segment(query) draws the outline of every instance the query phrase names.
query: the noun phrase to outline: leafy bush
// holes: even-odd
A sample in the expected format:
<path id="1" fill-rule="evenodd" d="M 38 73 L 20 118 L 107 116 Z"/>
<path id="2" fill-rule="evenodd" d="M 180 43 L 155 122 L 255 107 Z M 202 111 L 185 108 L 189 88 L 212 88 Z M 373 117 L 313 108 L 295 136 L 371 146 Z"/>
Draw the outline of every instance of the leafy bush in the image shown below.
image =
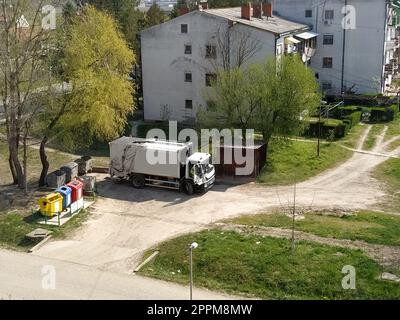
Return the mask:
<path id="1" fill-rule="evenodd" d="M 334 119 L 322 119 L 321 124 L 321 138 L 328 138 L 333 136 L 338 139 L 343 138 L 351 127 L 348 123 L 344 123 L 342 120 Z M 318 118 L 311 118 L 309 121 L 310 123 L 307 135 L 315 137 L 318 137 L 319 131 L 319 123 Z M 331 133 L 334 132 L 334 135 Z"/>
<path id="2" fill-rule="evenodd" d="M 374 107 L 370 108 L 371 115 L 370 117 L 370 121 L 373 122 L 384 122 L 393 121 L 398 113 L 398 107 L 397 105 L 393 105 L 389 107 Z"/>
<path id="3" fill-rule="evenodd" d="M 361 111 L 357 111 L 350 113 L 350 114 L 343 117 L 344 120 L 349 120 L 350 122 L 350 128 L 355 126 L 356 125 L 361 121 L 362 113 Z"/>

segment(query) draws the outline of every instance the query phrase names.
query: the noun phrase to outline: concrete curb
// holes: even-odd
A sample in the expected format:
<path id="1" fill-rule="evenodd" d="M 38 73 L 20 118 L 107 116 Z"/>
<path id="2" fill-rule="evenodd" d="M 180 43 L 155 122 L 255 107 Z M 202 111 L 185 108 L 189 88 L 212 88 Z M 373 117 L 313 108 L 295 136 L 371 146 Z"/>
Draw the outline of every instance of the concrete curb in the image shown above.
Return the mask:
<path id="1" fill-rule="evenodd" d="M 28 253 L 32 253 L 37 250 L 39 249 L 52 238 L 52 235 L 50 235 L 48 236 L 42 240 L 37 244 L 35 246 L 28 250 Z"/>
<path id="2" fill-rule="evenodd" d="M 141 268 L 143 267 L 152 260 L 159 254 L 159 251 L 155 251 L 155 252 L 139 265 L 134 271 L 134 273 L 140 271 Z"/>

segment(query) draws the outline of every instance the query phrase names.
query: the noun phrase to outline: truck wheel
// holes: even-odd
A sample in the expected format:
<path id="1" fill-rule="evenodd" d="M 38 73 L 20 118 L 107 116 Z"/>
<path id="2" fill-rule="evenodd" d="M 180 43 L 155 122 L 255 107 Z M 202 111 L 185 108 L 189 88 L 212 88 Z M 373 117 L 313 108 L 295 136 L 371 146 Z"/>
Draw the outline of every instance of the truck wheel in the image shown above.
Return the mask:
<path id="1" fill-rule="evenodd" d="M 145 177 L 142 175 L 133 175 L 131 178 L 131 182 L 133 187 L 139 189 L 144 187 L 145 185 Z"/>
<path id="2" fill-rule="evenodd" d="M 194 193 L 194 188 L 193 183 L 189 181 L 185 181 L 184 184 L 184 192 L 188 195 L 193 195 Z"/>

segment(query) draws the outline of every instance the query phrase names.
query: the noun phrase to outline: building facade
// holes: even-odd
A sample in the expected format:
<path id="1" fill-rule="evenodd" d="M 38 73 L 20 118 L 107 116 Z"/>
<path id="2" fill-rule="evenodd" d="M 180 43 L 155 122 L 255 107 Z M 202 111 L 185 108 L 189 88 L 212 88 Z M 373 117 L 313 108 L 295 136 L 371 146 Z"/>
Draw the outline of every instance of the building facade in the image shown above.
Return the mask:
<path id="1" fill-rule="evenodd" d="M 248 4 L 238 8 L 216 9 L 203 9 L 185 14 L 160 25 L 144 30 L 141 35 L 142 62 L 143 74 L 144 119 L 156 121 L 173 120 L 190 122 L 194 120 L 199 109 L 206 106 L 207 93 L 216 74 L 216 69 L 238 66 L 251 62 L 263 62 L 270 56 L 283 54 L 287 52 L 299 52 L 304 57 L 305 61 L 312 60 L 315 53 L 315 43 L 316 34 L 310 31 L 311 27 L 307 24 L 272 15 L 272 4 L 259 4 L 252 7 Z"/>
<path id="2" fill-rule="evenodd" d="M 318 33 L 316 54 L 310 65 L 315 71 L 322 88 L 326 93 L 337 95 L 343 92 L 349 92 L 358 94 L 373 93 L 383 93 L 391 83 L 393 77 L 397 71 L 398 60 L 396 51 L 398 47 L 396 8 L 396 4 L 388 0 L 301 0 L 273 0 L 275 14 L 286 18 L 293 19 L 312 26 L 313 32 Z"/>

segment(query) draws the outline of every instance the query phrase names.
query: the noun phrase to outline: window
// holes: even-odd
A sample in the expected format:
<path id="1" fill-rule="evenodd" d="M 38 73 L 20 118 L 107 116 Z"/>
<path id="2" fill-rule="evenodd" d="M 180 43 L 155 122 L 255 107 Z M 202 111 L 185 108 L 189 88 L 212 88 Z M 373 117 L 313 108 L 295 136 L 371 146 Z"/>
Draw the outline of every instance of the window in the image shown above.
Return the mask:
<path id="1" fill-rule="evenodd" d="M 181 24 L 181 33 L 186 33 L 184 34 L 188 33 L 188 25 L 186 24 Z"/>
<path id="2" fill-rule="evenodd" d="M 185 82 L 192 82 L 192 73 L 190 72 L 185 72 Z"/>
<path id="3" fill-rule="evenodd" d="M 205 82 L 207 87 L 211 87 L 216 80 L 217 78 L 216 74 L 213 74 L 209 73 L 207 74 L 206 75 Z"/>
<path id="4" fill-rule="evenodd" d="M 185 45 L 185 49 L 184 53 L 187 54 L 192 54 L 192 46 L 190 45 Z"/>
<path id="5" fill-rule="evenodd" d="M 332 68 L 333 62 L 333 61 L 332 57 L 324 57 L 323 60 L 323 66 L 321 67 L 326 68 Z"/>
<path id="6" fill-rule="evenodd" d="M 193 101 L 191 100 L 185 100 L 185 108 L 188 109 L 193 109 Z"/>
<path id="7" fill-rule="evenodd" d="M 212 45 L 206 45 L 206 58 L 209 59 L 216 59 L 217 53 L 216 46 Z"/>
<path id="8" fill-rule="evenodd" d="M 329 81 L 326 81 L 322 82 L 322 90 L 324 91 L 331 90 L 332 88 L 332 83 Z"/>
<path id="9" fill-rule="evenodd" d="M 325 34 L 323 37 L 323 44 L 326 45 L 333 45 L 333 40 L 334 36 L 330 34 Z"/>
<path id="10" fill-rule="evenodd" d="M 311 18 L 312 16 L 312 10 L 305 10 L 305 17 L 307 18 Z"/>
<path id="11" fill-rule="evenodd" d="M 334 11 L 332 10 L 325 10 L 325 20 L 333 20 L 334 18 Z"/>

